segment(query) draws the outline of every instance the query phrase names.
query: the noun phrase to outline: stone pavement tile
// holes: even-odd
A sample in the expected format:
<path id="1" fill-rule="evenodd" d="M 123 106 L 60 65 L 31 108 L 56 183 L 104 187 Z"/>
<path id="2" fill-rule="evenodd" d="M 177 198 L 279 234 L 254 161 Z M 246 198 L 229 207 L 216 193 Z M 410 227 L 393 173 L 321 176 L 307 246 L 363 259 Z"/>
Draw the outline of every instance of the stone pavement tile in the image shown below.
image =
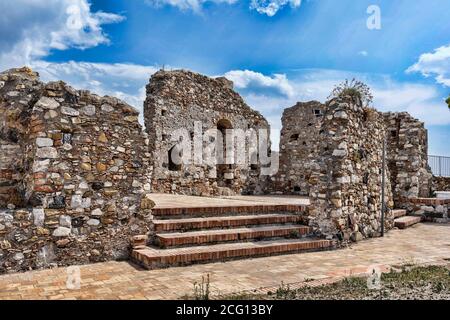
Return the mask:
<path id="1" fill-rule="evenodd" d="M 201 281 L 201 277 L 209 273 L 213 292 L 226 294 L 263 288 L 277 288 L 282 281 L 287 284 L 292 283 L 300 286 L 305 279 L 314 279 L 316 283 L 329 282 L 350 275 L 356 275 L 368 272 L 374 265 L 386 270 L 387 267 L 409 263 L 426 263 L 437 264 L 450 257 L 450 225 L 421 224 L 412 229 L 394 230 L 388 233 L 385 238 L 370 239 L 340 250 L 316 252 L 233 261 L 156 270 L 145 270 L 127 262 L 110 262 L 81 266 L 81 288 L 77 290 L 69 290 L 66 286 L 67 268 L 60 268 L 5 275 L 0 276 L 0 299 L 175 299 L 187 294 L 193 294 L 193 283 Z"/>

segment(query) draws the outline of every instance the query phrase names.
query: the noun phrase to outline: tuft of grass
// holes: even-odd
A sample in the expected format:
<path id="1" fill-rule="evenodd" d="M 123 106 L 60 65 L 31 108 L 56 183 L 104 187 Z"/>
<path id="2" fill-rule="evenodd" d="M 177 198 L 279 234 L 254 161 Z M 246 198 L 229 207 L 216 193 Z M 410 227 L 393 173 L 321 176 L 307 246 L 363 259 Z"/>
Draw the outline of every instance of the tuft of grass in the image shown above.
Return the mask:
<path id="1" fill-rule="evenodd" d="M 201 282 L 194 282 L 194 291 L 193 296 L 194 300 L 210 300 L 210 276 L 208 273 L 205 278 L 205 276 L 202 276 L 202 278 Z"/>
<path id="2" fill-rule="evenodd" d="M 292 290 L 289 285 L 285 285 L 282 281 L 280 286 L 275 293 L 275 295 L 276 299 L 281 300 L 290 300 L 295 299 L 296 295 L 296 290 Z"/>
<path id="3" fill-rule="evenodd" d="M 365 108 L 372 104 L 373 100 L 373 96 L 371 90 L 368 85 L 362 82 L 355 79 L 350 80 L 352 81 L 346 80 L 335 87 L 332 92 L 328 98 L 330 100 L 336 98 L 350 98 L 355 102 L 360 101 Z"/>
<path id="4" fill-rule="evenodd" d="M 407 300 L 450 299 L 450 270 L 444 266 L 430 266 L 422 267 L 411 264 L 406 264 L 381 275 L 380 283 L 380 287 L 375 289 L 370 289 L 368 285 L 368 279 L 365 277 L 349 277 L 335 283 L 315 287 L 309 286 L 305 286 L 298 289 L 292 289 L 289 285 L 282 282 L 278 289 L 274 292 L 269 292 L 265 295 L 248 293 L 236 294 L 224 297 L 226 299 L 253 300 L 264 300 L 268 299 L 281 300 Z"/>

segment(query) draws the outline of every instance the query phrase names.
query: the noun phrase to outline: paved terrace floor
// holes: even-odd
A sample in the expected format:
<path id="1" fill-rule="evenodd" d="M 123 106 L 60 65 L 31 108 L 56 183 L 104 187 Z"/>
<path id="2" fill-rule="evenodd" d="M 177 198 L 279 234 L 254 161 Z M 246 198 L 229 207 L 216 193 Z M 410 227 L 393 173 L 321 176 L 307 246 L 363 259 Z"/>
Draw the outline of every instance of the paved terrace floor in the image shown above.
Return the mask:
<path id="1" fill-rule="evenodd" d="M 276 288 L 282 283 L 298 283 L 305 280 L 316 279 L 323 282 L 332 281 L 346 275 L 355 275 L 367 272 L 370 266 L 376 265 L 382 268 L 395 265 L 408 263 L 427 264 L 440 264 L 450 257 L 450 224 L 419 224 L 409 229 L 390 231 L 385 238 L 370 239 L 341 250 L 308 253 L 252 259 L 168 269 L 146 271 L 127 262 L 109 262 L 80 266 L 81 280 L 80 290 L 69 290 L 66 285 L 67 277 L 67 268 L 60 268 L 0 276 L 0 299 L 175 299 L 187 294 L 193 294 L 193 282 L 201 280 L 202 275 L 210 273 L 212 294 L 227 293 L 264 288 Z"/>
<path id="2" fill-rule="evenodd" d="M 201 197 L 153 193 L 150 198 L 156 203 L 155 208 L 184 208 L 207 207 L 224 207 L 243 206 L 266 205 L 310 205 L 309 198 L 305 197 L 289 196 L 243 196 L 213 197 Z"/>

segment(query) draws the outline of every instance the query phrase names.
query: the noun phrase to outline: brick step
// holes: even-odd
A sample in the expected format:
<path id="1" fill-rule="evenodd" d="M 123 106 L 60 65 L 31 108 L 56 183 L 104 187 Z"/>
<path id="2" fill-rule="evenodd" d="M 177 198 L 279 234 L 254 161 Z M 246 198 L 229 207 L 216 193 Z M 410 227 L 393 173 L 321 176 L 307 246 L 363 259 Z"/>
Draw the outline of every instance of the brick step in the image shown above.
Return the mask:
<path id="1" fill-rule="evenodd" d="M 176 246 L 195 245 L 218 243 L 237 241 L 244 241 L 254 239 L 285 237 L 293 235 L 298 236 L 304 236 L 311 233 L 312 231 L 311 227 L 296 225 L 282 225 L 280 226 L 270 226 L 217 230 L 199 231 L 180 233 L 165 233 L 156 235 L 156 243 L 163 248 Z"/>
<path id="2" fill-rule="evenodd" d="M 160 219 L 170 219 L 176 217 L 206 217 L 217 216 L 250 215 L 273 214 L 302 213 L 306 211 L 307 206 L 303 205 L 246 205 L 244 206 L 220 206 L 198 207 L 176 208 L 153 208 L 152 214 Z"/>
<path id="3" fill-rule="evenodd" d="M 407 215 L 407 211 L 403 209 L 395 209 L 397 210 L 393 210 L 394 218 L 399 218 Z"/>
<path id="4" fill-rule="evenodd" d="M 233 216 L 220 217 L 200 218 L 179 219 L 159 220 L 154 220 L 153 223 L 156 232 L 185 231 L 203 229 L 226 228 L 246 226 L 274 224 L 297 223 L 302 222 L 302 217 L 298 215 L 270 214 L 268 215 L 255 215 Z"/>
<path id="5" fill-rule="evenodd" d="M 132 258 L 137 262 L 150 269 L 180 265 L 186 265 L 198 262 L 210 262 L 241 258 L 246 258 L 299 252 L 304 251 L 309 251 L 332 248 L 334 244 L 332 240 L 314 240 L 306 239 L 304 240 L 287 240 L 265 241 L 236 243 L 194 247 L 170 249 L 157 249 L 149 247 L 141 247 L 135 248 L 132 252 Z"/>
<path id="6" fill-rule="evenodd" d="M 395 228 L 396 227 L 400 229 L 405 229 L 411 226 L 421 222 L 422 218 L 418 216 L 403 216 L 405 217 L 401 217 L 394 220 L 395 224 Z"/>

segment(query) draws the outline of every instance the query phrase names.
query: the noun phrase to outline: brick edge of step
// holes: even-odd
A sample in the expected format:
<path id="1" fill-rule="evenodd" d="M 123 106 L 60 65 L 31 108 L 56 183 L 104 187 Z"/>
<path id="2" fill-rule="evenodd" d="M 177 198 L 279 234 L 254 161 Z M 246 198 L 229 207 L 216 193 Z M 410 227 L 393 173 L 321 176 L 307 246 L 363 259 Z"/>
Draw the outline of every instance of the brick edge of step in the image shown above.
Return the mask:
<path id="1" fill-rule="evenodd" d="M 300 215 L 286 214 L 267 214 L 265 215 L 241 215 L 220 217 L 198 218 L 158 220 L 153 221 L 154 230 L 157 232 L 188 231 L 192 231 L 206 229 L 231 228 L 235 228 L 247 226 L 268 225 L 274 225 L 296 223 L 303 222 L 304 217 Z"/>
<path id="2" fill-rule="evenodd" d="M 180 254 L 162 255 L 161 256 L 153 255 L 151 251 L 156 250 L 148 247 L 138 247 L 133 250 L 131 256 L 132 260 L 147 269 L 154 269 L 178 266 L 184 266 L 199 263 L 206 263 L 221 262 L 233 260 L 254 258 L 298 253 L 333 249 L 336 245 L 335 241 L 331 240 L 321 240 L 315 240 L 291 242 L 273 242 L 273 244 L 267 244 L 259 243 L 259 246 L 251 247 L 246 247 L 244 242 L 242 247 L 219 249 L 219 245 L 205 246 L 203 250 L 195 251 L 200 247 L 191 247 L 190 250 L 182 250 Z M 211 249 L 209 252 L 205 249 Z"/>
<path id="3" fill-rule="evenodd" d="M 291 232 L 298 232 L 298 236 L 305 236 L 312 233 L 312 228 L 307 226 L 299 225 L 283 225 L 279 226 L 257 226 L 250 228 L 238 228 L 234 229 L 212 230 L 198 231 L 182 233 L 168 233 L 156 234 L 155 238 L 156 238 L 161 247 L 166 248 L 190 245 L 197 245 L 212 244 L 241 241 L 248 241 L 256 239 L 265 239 L 290 236 Z"/>
<path id="4" fill-rule="evenodd" d="M 396 227 L 400 229 L 405 229 L 414 225 L 421 222 L 422 221 L 422 217 L 418 216 L 403 216 L 403 217 L 395 219 L 394 222 Z"/>
<path id="5" fill-rule="evenodd" d="M 197 217 L 208 216 L 220 216 L 244 214 L 258 214 L 281 213 L 300 213 L 306 211 L 307 205 L 255 205 L 251 206 L 239 206 L 205 207 L 179 208 L 154 208 L 152 214 L 157 217 L 164 217 L 187 216 Z"/>

